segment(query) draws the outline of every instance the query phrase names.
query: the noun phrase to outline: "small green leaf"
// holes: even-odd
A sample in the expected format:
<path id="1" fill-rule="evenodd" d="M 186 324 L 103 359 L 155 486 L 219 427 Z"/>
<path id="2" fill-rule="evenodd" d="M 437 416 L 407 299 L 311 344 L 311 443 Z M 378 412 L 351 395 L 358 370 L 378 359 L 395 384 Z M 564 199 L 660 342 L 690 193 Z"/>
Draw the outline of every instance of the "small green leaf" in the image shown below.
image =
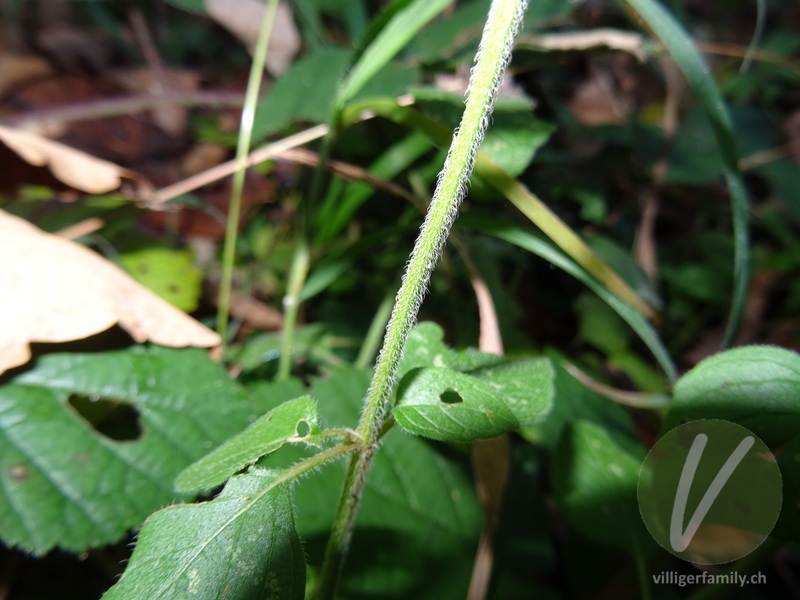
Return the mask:
<path id="1" fill-rule="evenodd" d="M 398 369 L 398 378 L 400 379 L 412 369 L 431 366 L 446 366 L 445 357 L 450 353 L 450 349 L 443 343 L 443 331 L 441 327 L 430 321 L 420 323 L 413 328 L 409 334 L 402 359 Z"/>
<path id="2" fill-rule="evenodd" d="M 442 367 L 428 367 L 412 371 L 401 382 L 398 392 L 399 401 L 394 410 L 394 416 L 400 426 L 413 433 L 442 441 L 470 441 L 477 438 L 488 438 L 518 428 L 517 420 L 491 387 L 475 378 Z"/>
<path id="3" fill-rule="evenodd" d="M 707 358 L 682 377 L 675 386 L 674 400 L 664 422 L 664 431 L 668 430 L 687 420 L 710 418 L 729 420 L 749 429 L 761 438 L 771 449 L 790 440 L 800 429 L 800 354 L 781 348 L 766 346 L 749 346 L 726 351 Z"/>
<path id="4" fill-rule="evenodd" d="M 542 359 L 508 362 L 497 356 L 474 352 L 453 352 L 449 356 L 451 364 L 472 368 L 469 375 L 444 367 L 425 367 L 412 370 L 402 379 L 398 388 L 398 403 L 394 410 L 395 419 L 403 428 L 413 433 L 441 441 L 470 441 L 475 439 L 492 437 L 536 423 L 551 408 L 553 391 L 552 379 L 553 373 L 549 361 Z M 490 368 L 482 368 L 487 360 L 492 360 Z"/>
<path id="5" fill-rule="evenodd" d="M 302 600 L 305 592 L 305 555 L 294 525 L 294 517 L 288 484 L 276 484 L 277 472 L 255 468 L 247 474 L 233 477 L 215 500 L 199 504 L 173 506 L 155 513 L 145 522 L 129 565 L 119 581 L 103 596 L 104 600 L 183 600 L 190 597 L 199 600 L 250 600 L 256 598 L 277 598 L 291 600 Z"/>
<path id="6" fill-rule="evenodd" d="M 633 445 L 624 437 L 586 421 L 577 421 L 566 428 L 556 448 L 553 467 L 554 485 L 557 501 L 571 524 L 583 534 L 598 541 L 623 547 L 634 553 L 640 552 L 644 544 L 655 545 L 644 527 L 637 505 L 637 484 L 639 472 L 645 456 L 644 449 Z"/>
<path id="7" fill-rule="evenodd" d="M 221 484 L 233 474 L 256 461 L 261 457 L 276 450 L 288 442 L 309 441 L 317 428 L 317 410 L 313 400 L 308 395 L 284 403 L 273 409 L 253 423 L 242 432 L 234 436 L 210 453 L 185 469 L 176 477 L 175 486 L 177 491 L 185 493 L 206 490 Z M 299 431 L 302 423 L 306 423 L 308 431 L 303 433 Z"/>
<path id="8" fill-rule="evenodd" d="M 158 247 L 152 247 L 121 254 L 121 260 L 124 267 L 133 278 L 174 306 L 186 312 L 191 312 L 197 309 L 201 293 L 203 275 L 201 270 L 195 265 L 190 251 Z"/>

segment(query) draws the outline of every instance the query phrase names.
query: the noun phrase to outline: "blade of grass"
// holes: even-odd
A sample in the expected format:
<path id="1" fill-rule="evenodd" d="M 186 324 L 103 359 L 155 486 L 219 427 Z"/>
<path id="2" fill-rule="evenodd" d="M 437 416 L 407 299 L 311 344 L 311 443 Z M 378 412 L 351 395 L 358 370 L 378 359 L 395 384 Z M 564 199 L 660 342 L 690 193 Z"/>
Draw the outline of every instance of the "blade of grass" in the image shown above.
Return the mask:
<path id="1" fill-rule="evenodd" d="M 227 332 L 236 243 L 241 210 L 242 195 L 249 151 L 251 145 L 253 121 L 263 74 L 269 41 L 279 0 L 270 0 L 265 10 L 251 66 L 241 120 L 236 154 L 237 168 L 233 178 L 230 204 L 227 220 L 217 317 L 217 331 L 222 341 L 223 356 L 228 343 Z"/>
<path id="2" fill-rule="evenodd" d="M 319 243 L 329 242 L 343 229 L 357 210 L 374 192 L 374 188 L 365 182 L 349 184 L 342 193 L 327 199 L 320 208 L 319 216 L 316 220 L 320 228 L 316 237 Z M 392 146 L 376 159 L 368 169 L 369 173 L 378 178 L 389 181 L 419 158 L 431 148 L 431 142 L 427 137 L 417 132 L 414 132 Z"/>
<path id="3" fill-rule="evenodd" d="M 699 98 L 709 118 L 723 161 L 723 173 L 729 189 L 733 224 L 734 252 L 734 286 L 730 313 L 722 346 L 728 348 L 735 340 L 743 319 L 749 276 L 750 254 L 749 242 L 747 195 L 743 179 L 738 167 L 737 143 L 733 131 L 732 121 L 721 94 L 706 64 L 689 36 L 682 27 L 662 5 L 652 0 L 626 0 L 664 45 Z"/>
<path id="4" fill-rule="evenodd" d="M 483 218 L 479 219 L 465 216 L 459 222 L 459 226 L 488 234 L 536 254 L 560 268 L 586 285 L 621 316 L 647 346 L 672 384 L 677 380 L 677 371 L 672 360 L 658 335 L 643 315 L 622 301 L 619 297 L 589 274 L 582 266 L 555 247 L 517 225 L 500 221 L 494 221 Z"/>
<path id="5" fill-rule="evenodd" d="M 449 5 L 451 0 L 415 0 L 408 3 L 395 13 L 375 37 L 357 60 L 338 93 L 338 99 L 342 106 L 363 88 L 366 83 L 370 80 L 431 20 Z"/>
<path id="6" fill-rule="evenodd" d="M 363 368 L 368 366 L 375 356 L 381 344 L 386 325 L 388 322 L 394 302 L 394 294 L 390 292 L 384 297 L 375 314 L 365 337 L 358 356 L 354 364 L 357 367 Z"/>

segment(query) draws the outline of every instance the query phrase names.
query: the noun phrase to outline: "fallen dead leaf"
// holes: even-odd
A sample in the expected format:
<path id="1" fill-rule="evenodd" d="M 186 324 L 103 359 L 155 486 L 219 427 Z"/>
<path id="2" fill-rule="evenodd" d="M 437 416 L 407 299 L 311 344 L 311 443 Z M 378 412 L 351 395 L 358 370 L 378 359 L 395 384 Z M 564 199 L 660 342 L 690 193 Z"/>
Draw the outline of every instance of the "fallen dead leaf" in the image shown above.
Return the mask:
<path id="1" fill-rule="evenodd" d="M 4 331 L 0 343 L 0 373 L 27 362 L 31 356 L 29 344 L 33 342 L 55 343 L 81 339 L 100 332 L 118 323 L 137 342 L 149 341 L 162 345 L 174 347 L 194 346 L 209 347 L 221 343 L 218 335 L 137 283 L 122 270 L 87 248 L 40 230 L 24 220 L 0 211 L 0 237 L 3 241 L 3 251 L 0 255 L 0 279 L 3 283 L 3 292 L 0 296 L 0 330 Z"/>
<path id="2" fill-rule="evenodd" d="M 5 51 L 0 56 L 0 95 L 3 95 L 16 86 L 20 85 L 37 78 L 46 76 L 52 74 L 52 69 L 45 59 L 34 55 Z"/>
<path id="3" fill-rule="evenodd" d="M 95 194 L 106 193 L 116 189 L 121 185 L 123 178 L 137 181 L 141 185 L 145 183 L 143 178 L 137 174 L 115 164 L 95 157 L 55 141 L 43 137 L 31 132 L 0 126 L 0 141 L 29 163 L 36 166 L 47 166 L 56 178 L 68 185 L 84 192 Z"/>

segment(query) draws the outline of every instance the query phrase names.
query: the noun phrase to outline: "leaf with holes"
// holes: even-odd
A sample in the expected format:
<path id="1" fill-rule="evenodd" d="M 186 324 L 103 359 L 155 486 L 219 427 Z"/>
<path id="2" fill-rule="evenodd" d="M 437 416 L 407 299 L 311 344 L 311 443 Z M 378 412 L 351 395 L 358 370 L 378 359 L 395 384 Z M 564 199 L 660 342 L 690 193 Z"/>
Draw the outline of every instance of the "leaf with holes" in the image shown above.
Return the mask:
<path id="1" fill-rule="evenodd" d="M 181 492 L 195 492 L 213 488 L 225 482 L 231 475 L 289 442 L 302 442 L 313 443 L 313 435 L 318 432 L 316 404 L 308 395 L 284 403 L 273 409 L 210 453 L 181 472 L 175 481 L 176 489 Z M 306 432 L 299 431 L 304 423 Z"/>
<path id="2" fill-rule="evenodd" d="M 347 561 L 343 569 L 340 597 L 345 598 L 439 600 L 443 598 L 465 598 L 480 530 L 481 509 L 463 456 L 452 453 L 443 454 L 425 440 L 408 435 L 395 426 L 383 437 L 368 476 Z M 293 488 L 293 498 L 299 518 L 297 524 L 311 566 L 316 570 L 321 565 L 336 510 L 336 503 L 331 501 L 341 493 L 347 461 L 337 461 L 300 480 Z M 313 379 L 309 393 L 318 403 L 321 424 L 328 428 L 343 428 L 355 422 L 363 408 L 362 400 L 371 380 L 371 370 L 340 366 L 332 369 L 328 377 Z M 292 443 L 265 457 L 259 464 L 282 469 L 314 454 L 314 449 Z"/>
<path id="3" fill-rule="evenodd" d="M 294 525 L 294 518 L 288 484 L 277 484 L 277 472 L 253 468 L 249 473 L 232 478 L 214 501 L 198 504 L 173 506 L 155 513 L 145 522 L 129 565 L 119 582 L 106 593 L 104 600 L 137 600 L 145 598 L 164 600 L 181 600 L 190 596 L 198 600 L 269 598 L 302 600 L 305 590 L 305 555 Z"/>
<path id="4" fill-rule="evenodd" d="M 41 555 L 55 546 L 77 552 L 118 540 L 128 529 L 138 526 L 150 513 L 176 500 L 172 481 L 181 470 L 242 429 L 278 402 L 297 396 L 297 385 L 274 387 L 272 397 L 264 393 L 254 400 L 202 351 L 139 346 L 127 350 L 92 354 L 53 354 L 40 357 L 35 367 L 16 376 L 0 388 L 0 540 Z"/>
<path id="5" fill-rule="evenodd" d="M 441 441 L 470 441 L 475 439 L 492 437 L 536 423 L 548 412 L 552 404 L 553 388 L 553 370 L 547 359 L 534 359 L 518 361 L 506 361 L 496 356 L 475 352 L 454 352 L 444 360 L 468 370 L 469 375 L 446 367 L 423 367 L 410 370 L 398 385 L 398 403 L 394 410 L 395 419 L 403 428 L 413 433 Z"/>

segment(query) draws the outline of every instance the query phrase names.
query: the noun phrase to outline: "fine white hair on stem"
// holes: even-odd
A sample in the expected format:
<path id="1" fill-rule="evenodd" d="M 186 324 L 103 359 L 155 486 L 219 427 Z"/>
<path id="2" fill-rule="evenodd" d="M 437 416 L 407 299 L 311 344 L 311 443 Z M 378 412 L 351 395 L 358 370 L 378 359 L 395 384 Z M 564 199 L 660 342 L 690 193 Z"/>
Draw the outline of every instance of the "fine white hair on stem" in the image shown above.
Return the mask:
<path id="1" fill-rule="evenodd" d="M 513 40 L 519 28 L 528 2 L 522 1 L 514 3 L 514 13 L 509 15 L 510 2 L 494 1 L 492 5 L 470 75 L 462 121 L 456 130 L 442 170 L 438 175 L 435 192 L 406 268 L 387 329 L 387 335 L 378 357 L 375 376 L 368 392 L 362 420 L 373 419 L 373 431 L 379 428 L 388 407 L 406 341 L 428 289 L 431 273 L 438 261 L 467 189 L 478 150 L 488 127 L 493 106 L 504 72 L 510 62 Z"/>

